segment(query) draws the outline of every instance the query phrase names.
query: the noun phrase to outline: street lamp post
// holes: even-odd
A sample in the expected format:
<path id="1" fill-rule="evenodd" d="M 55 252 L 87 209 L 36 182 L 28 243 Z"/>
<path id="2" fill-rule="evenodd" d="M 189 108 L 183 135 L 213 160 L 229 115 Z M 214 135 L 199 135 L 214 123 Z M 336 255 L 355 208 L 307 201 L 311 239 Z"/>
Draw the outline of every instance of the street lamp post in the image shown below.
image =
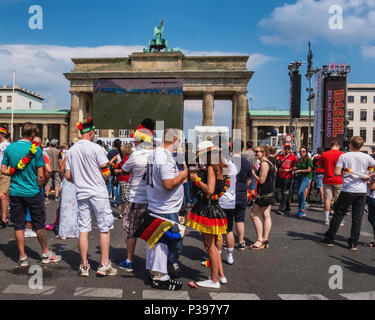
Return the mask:
<path id="1" fill-rule="evenodd" d="M 12 101 L 11 118 L 11 140 L 13 143 L 14 135 L 14 113 L 15 95 L 15 70 L 13 70 L 13 75 L 12 92 Z"/>

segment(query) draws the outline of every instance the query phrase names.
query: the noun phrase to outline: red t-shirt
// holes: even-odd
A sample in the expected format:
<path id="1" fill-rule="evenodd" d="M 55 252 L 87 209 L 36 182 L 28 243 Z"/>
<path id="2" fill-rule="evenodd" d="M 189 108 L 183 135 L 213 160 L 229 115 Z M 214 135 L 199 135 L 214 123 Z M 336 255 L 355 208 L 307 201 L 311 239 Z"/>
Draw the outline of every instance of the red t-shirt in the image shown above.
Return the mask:
<path id="1" fill-rule="evenodd" d="M 130 178 L 130 174 L 126 175 L 121 174 L 120 173 L 118 181 L 119 180 L 120 181 L 129 182 Z M 122 169 L 123 166 L 126 161 L 128 160 L 129 156 L 130 155 L 126 155 L 122 160 L 119 165 L 118 168 L 118 169 Z"/>
<path id="2" fill-rule="evenodd" d="M 338 159 L 338 158 L 344 153 L 338 150 L 330 150 L 322 154 L 319 165 L 324 169 L 324 174 L 323 183 L 329 185 L 334 185 L 341 184 L 343 183 L 342 176 L 335 176 L 334 173 L 334 169 L 337 163 Z"/>
<path id="3" fill-rule="evenodd" d="M 280 155 L 279 155 L 277 159 L 278 161 L 282 162 L 281 167 L 279 171 L 279 176 L 280 178 L 284 178 L 291 179 L 292 177 L 292 171 L 288 172 L 283 171 L 286 169 L 291 169 L 294 167 L 296 167 L 298 161 L 296 156 L 292 154 L 289 154 L 289 156 L 284 156 L 284 154 Z"/>
<path id="4" fill-rule="evenodd" d="M 316 168 L 315 169 L 315 173 L 318 174 L 324 174 L 324 169 L 320 167 L 320 164 L 321 156 L 317 155 L 314 159 L 313 162 Z"/>

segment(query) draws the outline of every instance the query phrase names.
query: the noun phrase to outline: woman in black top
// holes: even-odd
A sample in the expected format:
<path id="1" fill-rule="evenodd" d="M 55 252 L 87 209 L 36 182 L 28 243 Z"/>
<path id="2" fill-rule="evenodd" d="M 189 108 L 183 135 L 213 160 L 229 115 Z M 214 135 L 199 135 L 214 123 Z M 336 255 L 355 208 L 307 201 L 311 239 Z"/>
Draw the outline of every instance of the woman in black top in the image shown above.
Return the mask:
<path id="1" fill-rule="evenodd" d="M 255 173 L 256 168 L 253 166 L 253 175 L 258 182 L 258 186 L 257 190 L 258 194 L 251 212 L 251 216 L 257 235 L 257 239 L 250 249 L 255 250 L 263 249 L 269 247 L 269 243 L 268 239 L 272 224 L 270 212 L 271 213 L 271 206 L 276 202 L 274 197 L 275 191 L 275 166 L 267 159 L 269 155 L 269 146 L 258 146 L 255 151 L 256 158 L 260 161 L 260 169 Z"/>

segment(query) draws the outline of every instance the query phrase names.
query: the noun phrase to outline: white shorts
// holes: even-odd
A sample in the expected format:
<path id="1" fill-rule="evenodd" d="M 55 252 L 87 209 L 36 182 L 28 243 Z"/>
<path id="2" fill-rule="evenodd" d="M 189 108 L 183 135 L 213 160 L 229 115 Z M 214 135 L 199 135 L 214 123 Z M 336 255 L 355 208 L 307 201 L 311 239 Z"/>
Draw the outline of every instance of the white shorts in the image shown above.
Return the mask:
<path id="1" fill-rule="evenodd" d="M 78 206 L 78 227 L 80 232 L 90 232 L 92 229 L 91 225 L 92 213 L 94 213 L 96 217 L 98 228 L 100 233 L 105 233 L 112 229 L 114 224 L 114 219 L 111 208 L 109 199 L 104 198 L 92 197 L 87 199 L 77 200 Z"/>
<path id="2" fill-rule="evenodd" d="M 158 244 L 154 245 L 152 249 L 149 249 L 148 245 L 146 245 L 146 269 L 164 274 L 168 274 L 167 268 L 168 256 L 168 247 L 166 244 L 162 243 L 156 243 Z"/>

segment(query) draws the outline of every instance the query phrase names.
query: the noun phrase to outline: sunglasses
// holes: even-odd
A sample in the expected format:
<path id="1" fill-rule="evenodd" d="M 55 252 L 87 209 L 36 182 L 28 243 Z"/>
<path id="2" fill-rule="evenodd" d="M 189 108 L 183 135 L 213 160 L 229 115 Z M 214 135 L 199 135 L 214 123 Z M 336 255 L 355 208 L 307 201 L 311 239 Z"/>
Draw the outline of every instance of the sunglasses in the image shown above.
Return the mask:
<path id="1" fill-rule="evenodd" d="M 263 151 L 257 150 L 253 153 L 257 153 L 256 154 L 261 152 Z"/>

